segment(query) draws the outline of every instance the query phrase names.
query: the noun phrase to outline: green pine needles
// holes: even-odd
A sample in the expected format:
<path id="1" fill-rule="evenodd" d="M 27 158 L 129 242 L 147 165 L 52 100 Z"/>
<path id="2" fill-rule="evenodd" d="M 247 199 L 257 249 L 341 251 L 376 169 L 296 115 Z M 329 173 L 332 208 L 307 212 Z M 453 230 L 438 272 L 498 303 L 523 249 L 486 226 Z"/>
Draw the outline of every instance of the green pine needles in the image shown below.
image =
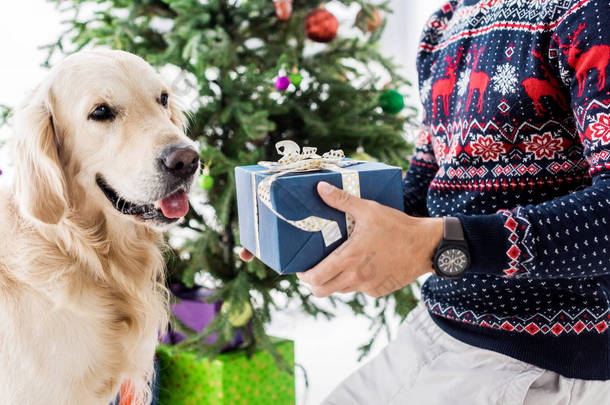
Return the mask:
<path id="1" fill-rule="evenodd" d="M 404 89 L 410 84 L 397 73 L 397 67 L 379 52 L 379 39 L 384 26 L 370 33 L 363 33 L 352 27 L 353 21 L 339 21 L 343 25 L 349 24 L 351 37 L 339 36 L 328 44 L 318 44 L 306 39 L 303 23 L 307 14 L 321 4 L 316 0 L 294 0 L 292 17 L 284 23 L 276 17 L 272 0 L 54 0 L 67 16 L 67 31 L 49 49 L 48 65 L 56 60 L 55 56 L 94 46 L 126 50 L 142 57 L 154 66 L 176 72 L 175 92 L 185 97 L 189 114 L 189 136 L 200 143 L 202 161 L 215 181 L 207 193 L 206 207 L 192 208 L 181 227 L 188 229 L 186 241 L 167 256 L 170 281 L 192 285 L 197 274 L 205 274 L 217 287 L 212 298 L 227 302 L 235 309 L 249 302 L 254 309 L 249 328 L 241 328 L 250 349 L 265 348 L 275 353 L 263 326 L 270 321 L 271 309 L 282 309 L 281 303 L 297 301 L 309 315 L 331 318 L 332 312 L 312 302 L 309 291 L 293 276 L 279 276 L 256 260 L 246 264 L 237 257 L 239 242 L 234 174 L 234 166 L 254 164 L 260 160 L 277 160 L 274 143 L 287 138 L 304 146 L 317 146 L 320 152 L 341 148 L 349 156 L 358 150 L 384 162 L 405 167 L 412 148 L 402 135 L 415 116 L 415 109 L 408 108 L 398 115 L 384 113 L 379 106 L 379 97 L 383 92 L 380 73 L 391 78 L 390 89 Z M 396 313 L 403 319 L 416 302 L 410 286 L 388 297 L 376 300 L 375 307 L 366 309 L 363 295 L 329 298 L 330 306 L 347 305 L 356 313 L 371 317 L 374 340 Z M 221 314 L 213 321 L 203 334 L 217 333 L 219 338 L 213 346 L 204 345 L 201 338 L 188 338 L 184 344 L 215 354 L 232 338 L 236 329 L 229 321 L 229 314 Z M 387 2 L 378 5 L 366 0 L 338 0 L 345 6 L 358 5 L 364 16 L 372 16 L 376 8 L 388 12 Z M 304 77 L 298 87 L 293 84 L 283 93 L 274 87 L 276 77 L 297 73 Z M 370 349 L 372 341 L 362 347 L 363 355 Z"/>
<path id="2" fill-rule="evenodd" d="M 7 106 L 0 104 L 0 126 L 2 126 L 8 123 L 9 118 L 12 112 L 11 108 Z"/>

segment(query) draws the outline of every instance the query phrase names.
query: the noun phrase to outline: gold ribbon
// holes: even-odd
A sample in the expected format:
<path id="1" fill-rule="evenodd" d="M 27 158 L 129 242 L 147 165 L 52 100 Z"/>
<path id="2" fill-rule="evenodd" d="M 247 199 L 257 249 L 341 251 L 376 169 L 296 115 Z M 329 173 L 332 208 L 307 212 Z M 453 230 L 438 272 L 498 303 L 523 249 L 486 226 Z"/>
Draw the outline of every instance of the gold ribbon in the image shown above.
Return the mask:
<path id="1" fill-rule="evenodd" d="M 261 161 L 257 164 L 266 168 L 268 173 L 274 173 L 261 181 L 255 191 L 255 176 L 257 172 L 251 173 L 253 188 L 256 249 L 255 255 L 260 258 L 260 244 L 258 228 L 258 198 L 279 218 L 302 230 L 309 232 L 321 232 L 325 245 L 329 246 L 342 237 L 338 222 L 315 216 L 313 216 L 298 220 L 289 220 L 275 210 L 271 202 L 270 192 L 272 183 L 279 177 L 289 173 L 325 170 L 340 172 L 342 177 L 343 189 L 350 194 L 360 198 L 359 176 L 357 171 L 347 169 L 346 167 L 363 162 L 352 160 L 344 161 L 344 154 L 342 150 L 332 150 L 320 156 L 316 154 L 318 148 L 312 147 L 304 147 L 301 153 L 299 145 L 292 141 L 281 141 L 276 144 L 276 149 L 282 157 L 278 162 Z M 348 237 L 352 232 L 355 224 L 353 217 L 346 213 L 346 225 Z"/>

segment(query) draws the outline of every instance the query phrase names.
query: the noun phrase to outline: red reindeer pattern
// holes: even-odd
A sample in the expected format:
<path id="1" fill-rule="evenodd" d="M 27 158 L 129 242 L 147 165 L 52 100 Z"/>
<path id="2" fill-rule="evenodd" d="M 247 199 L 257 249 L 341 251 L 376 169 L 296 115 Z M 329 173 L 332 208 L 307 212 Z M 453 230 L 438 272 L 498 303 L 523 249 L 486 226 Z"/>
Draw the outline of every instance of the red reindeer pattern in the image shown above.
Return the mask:
<path id="1" fill-rule="evenodd" d="M 436 118 L 437 112 L 437 98 L 442 96 L 442 99 L 445 115 L 449 116 L 449 99 L 454 90 L 456 82 L 456 72 L 464 49 L 460 46 L 455 62 L 452 57 L 446 56 L 447 67 L 446 72 L 447 78 L 440 79 L 434 83 L 432 90 L 433 118 Z"/>
<path id="2" fill-rule="evenodd" d="M 566 109 L 569 107 L 567 102 L 560 89 L 560 85 L 550 72 L 543 57 L 532 48 L 532 55 L 541 61 L 541 66 L 545 79 L 540 79 L 533 77 L 525 79 L 521 83 L 524 87 L 527 94 L 532 100 L 534 103 L 537 115 L 544 115 L 542 114 L 548 110 L 541 104 L 541 98 L 545 96 L 550 96 L 562 109 Z"/>
<path id="3" fill-rule="evenodd" d="M 597 70 L 598 76 L 597 87 L 600 92 L 605 86 L 606 74 L 606 70 L 610 60 L 610 45 L 599 45 L 593 46 L 585 52 L 577 46 L 581 43 L 576 40 L 578 36 L 586 26 L 583 22 L 573 34 L 568 36 L 570 43 L 566 45 L 561 43 L 557 35 L 553 35 L 553 39 L 568 57 L 568 65 L 575 70 L 576 76 L 578 83 L 578 98 L 583 95 L 585 84 L 588 77 L 588 72 L 593 69 Z"/>
<path id="4" fill-rule="evenodd" d="M 485 50 L 485 46 L 481 47 L 477 53 L 477 45 L 475 44 L 472 49 L 473 55 L 473 64 L 469 84 L 469 92 L 466 107 L 466 111 L 468 111 L 475 90 L 479 90 L 479 99 L 477 105 L 477 112 L 480 114 L 482 110 L 484 98 L 490 79 L 486 73 L 481 71 L 477 72 L 478 65 L 481 54 Z"/>

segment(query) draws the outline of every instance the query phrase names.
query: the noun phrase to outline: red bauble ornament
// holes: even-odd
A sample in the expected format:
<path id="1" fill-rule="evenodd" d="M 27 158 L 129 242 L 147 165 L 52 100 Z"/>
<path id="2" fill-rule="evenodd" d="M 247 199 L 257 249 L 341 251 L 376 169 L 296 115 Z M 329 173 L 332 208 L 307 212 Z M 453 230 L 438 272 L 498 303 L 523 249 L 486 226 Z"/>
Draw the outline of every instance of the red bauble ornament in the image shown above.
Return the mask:
<path id="1" fill-rule="evenodd" d="M 286 21 L 290 19 L 292 11 L 293 0 L 274 0 L 274 3 L 276 15 L 280 21 Z"/>
<path id="2" fill-rule="evenodd" d="M 335 16 L 325 9 L 316 9 L 308 14 L 305 20 L 305 31 L 308 38 L 314 41 L 325 43 L 332 41 L 336 37 L 338 29 L 339 23 Z"/>

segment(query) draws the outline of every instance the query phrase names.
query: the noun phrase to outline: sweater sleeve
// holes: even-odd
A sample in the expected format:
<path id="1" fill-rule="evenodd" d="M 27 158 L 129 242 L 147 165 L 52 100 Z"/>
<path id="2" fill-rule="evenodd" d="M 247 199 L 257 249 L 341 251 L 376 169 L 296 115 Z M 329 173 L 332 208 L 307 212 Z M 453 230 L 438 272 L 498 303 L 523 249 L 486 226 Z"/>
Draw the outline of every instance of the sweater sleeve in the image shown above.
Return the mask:
<path id="1" fill-rule="evenodd" d="M 567 195 L 538 205 L 521 206 L 509 211 L 501 211 L 495 214 L 474 216 L 458 215 L 462 222 L 473 260 L 470 272 L 508 277 L 518 277 L 541 279 L 592 277 L 610 274 L 610 78 L 606 80 L 610 55 L 610 14 L 596 10 L 595 2 L 591 1 L 577 13 L 567 16 L 557 27 L 551 40 L 560 50 L 556 65 L 564 84 L 569 88 L 575 124 L 582 143 L 592 179 L 591 185 Z"/>
<path id="2" fill-rule="evenodd" d="M 427 198 L 428 187 L 435 176 L 439 168 L 436 161 L 429 132 L 422 126 L 420 130 L 416 145 L 415 152 L 410 162 L 410 167 L 403 181 L 403 191 L 405 207 L 405 212 L 412 216 L 424 217 L 429 215 L 426 202 Z"/>

